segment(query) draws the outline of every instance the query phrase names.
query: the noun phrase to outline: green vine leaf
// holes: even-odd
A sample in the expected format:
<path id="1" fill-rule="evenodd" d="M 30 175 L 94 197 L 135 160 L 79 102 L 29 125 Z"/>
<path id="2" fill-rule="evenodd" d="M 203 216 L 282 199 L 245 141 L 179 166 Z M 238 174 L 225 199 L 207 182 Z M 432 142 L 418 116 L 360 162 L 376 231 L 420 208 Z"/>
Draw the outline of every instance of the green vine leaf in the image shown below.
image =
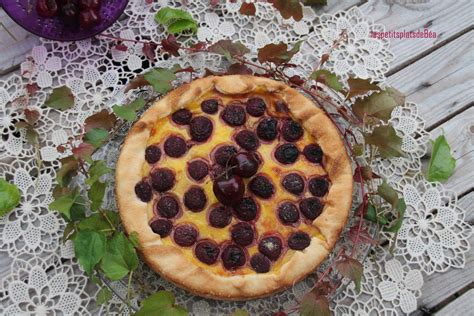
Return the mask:
<path id="1" fill-rule="evenodd" d="M 190 30 L 194 33 L 196 33 L 198 28 L 198 23 L 193 19 L 192 15 L 185 11 L 184 10 L 166 7 L 159 10 L 155 16 L 155 21 L 160 24 L 166 27 L 169 33 L 175 34 Z"/>
<path id="2" fill-rule="evenodd" d="M 58 184 L 60 187 L 64 187 L 68 185 L 72 178 L 72 177 L 76 175 L 79 167 L 79 164 L 77 160 L 74 156 L 70 156 L 60 159 L 61 165 L 56 174 L 56 180 Z"/>
<path id="3" fill-rule="evenodd" d="M 115 229 L 111 226 L 105 217 L 101 214 L 99 213 L 95 213 L 79 222 L 77 226 L 81 230 L 86 230 L 95 231 L 103 234 L 107 236 L 111 236 Z"/>
<path id="4" fill-rule="evenodd" d="M 106 164 L 105 161 L 101 160 L 95 160 L 91 165 L 88 172 L 89 173 L 89 177 L 85 180 L 85 183 L 90 186 L 91 186 L 95 183 L 94 182 L 98 181 L 100 177 L 112 171 Z"/>
<path id="5" fill-rule="evenodd" d="M 114 281 L 119 280 L 126 276 L 130 272 L 136 269 L 139 263 L 138 257 L 135 249 L 133 245 L 122 232 L 118 232 L 108 241 L 105 254 L 102 259 L 100 266 L 107 278 Z"/>
<path id="6" fill-rule="evenodd" d="M 268 44 L 258 50 L 258 59 L 260 63 L 270 62 L 276 65 L 281 65 L 281 64 L 289 62 L 294 55 L 299 51 L 302 41 L 297 41 L 291 50 L 287 50 L 288 48 L 287 44 L 281 42 L 278 44 Z"/>
<path id="7" fill-rule="evenodd" d="M 312 292 L 308 292 L 303 298 L 301 302 L 299 311 L 301 316 L 331 316 L 328 299 L 324 296 L 318 295 Z"/>
<path id="8" fill-rule="evenodd" d="M 32 124 L 29 123 L 24 121 L 20 121 L 15 124 L 16 129 L 25 129 L 25 136 L 28 143 L 34 145 L 38 145 L 39 143 L 39 135 Z"/>
<path id="9" fill-rule="evenodd" d="M 387 202 L 394 207 L 396 207 L 399 198 L 398 197 L 398 193 L 384 180 L 382 184 L 378 186 L 377 193 Z"/>
<path id="10" fill-rule="evenodd" d="M 56 211 L 63 215 L 66 219 L 70 221 L 71 219 L 71 210 L 73 206 L 78 200 L 79 196 L 77 192 L 78 191 L 73 191 L 61 196 L 57 197 L 53 202 L 49 204 L 49 209 L 52 211 Z"/>
<path id="11" fill-rule="evenodd" d="M 367 97 L 361 99 L 357 99 L 352 106 L 352 110 L 356 116 L 362 121 L 364 118 L 364 116 L 369 117 L 377 118 L 386 122 L 390 119 L 393 109 L 398 106 L 402 106 L 405 102 L 405 97 L 402 93 L 397 90 L 390 87 L 386 89 L 379 92 L 374 93 Z"/>
<path id="12" fill-rule="evenodd" d="M 95 148 L 99 148 L 107 139 L 109 135 L 108 131 L 102 128 L 93 128 L 85 134 L 83 140 L 87 143 L 91 145 Z"/>
<path id="13" fill-rule="evenodd" d="M 208 50 L 211 52 L 222 55 L 229 61 L 232 61 L 234 56 L 237 57 L 241 57 L 250 52 L 250 50 L 244 45 L 238 41 L 226 40 L 219 40 L 219 41 L 209 46 Z"/>
<path id="14" fill-rule="evenodd" d="M 233 316 L 247 316 L 251 315 L 246 311 L 241 309 L 237 309 L 230 315 Z"/>
<path id="15" fill-rule="evenodd" d="M 158 292 L 148 297 L 142 301 L 140 310 L 133 315 L 138 316 L 147 316 L 151 315 L 158 316 L 184 316 L 188 315 L 188 311 L 179 306 L 175 305 L 175 298 L 173 293 L 168 291 L 158 291 Z"/>
<path id="16" fill-rule="evenodd" d="M 275 9 L 279 11 L 281 15 L 284 19 L 288 19 L 292 17 L 295 21 L 299 21 L 302 19 L 303 15 L 303 9 L 301 4 L 299 0 L 271 0 L 267 1 L 269 2 L 273 5 Z"/>
<path id="17" fill-rule="evenodd" d="M 65 86 L 61 86 L 61 87 L 54 88 L 52 92 L 48 97 L 45 102 L 45 105 L 51 108 L 53 108 L 59 110 L 65 110 L 71 108 L 74 104 L 74 96 L 72 92 L 69 87 Z"/>
<path id="18" fill-rule="evenodd" d="M 358 261 L 350 257 L 345 256 L 340 260 L 336 261 L 336 268 L 343 276 L 348 278 L 354 282 L 356 287 L 356 291 L 358 292 L 360 291 L 362 275 L 363 273 L 363 268 L 362 264 Z"/>
<path id="19" fill-rule="evenodd" d="M 164 94 L 171 90 L 172 88 L 171 82 L 177 78 L 174 72 L 170 70 L 162 68 L 155 68 L 144 74 L 145 80 L 151 84 L 155 91 L 161 94 Z"/>
<path id="20" fill-rule="evenodd" d="M 455 169 L 456 163 L 455 159 L 451 153 L 451 149 L 444 135 L 440 135 L 433 143 L 431 156 L 426 177 L 428 181 L 433 182 L 437 181 L 442 182 L 446 181 L 453 173 Z"/>
<path id="21" fill-rule="evenodd" d="M 406 204 L 403 198 L 401 198 L 397 200 L 397 202 L 395 208 L 397 212 L 397 218 L 394 223 L 390 227 L 385 230 L 387 231 L 397 233 L 400 229 L 403 223 L 405 210 L 406 210 Z"/>
<path id="22" fill-rule="evenodd" d="M 115 115 L 113 113 L 109 113 L 108 110 L 104 109 L 103 110 L 92 115 L 85 119 L 85 124 L 84 128 L 86 133 L 94 129 L 99 129 L 97 128 L 103 129 L 107 131 L 111 130 L 115 125 L 117 119 Z"/>
<path id="23" fill-rule="evenodd" d="M 324 69 L 319 69 L 321 70 L 314 71 L 310 76 L 310 78 L 326 85 L 332 89 L 336 91 L 340 91 L 344 90 L 342 85 L 339 81 L 336 74 Z"/>
<path id="24" fill-rule="evenodd" d="M 93 183 L 88 191 L 88 197 L 91 202 L 90 206 L 92 211 L 97 211 L 101 206 L 104 198 L 105 192 L 107 186 L 104 182 L 97 181 Z"/>
<path id="25" fill-rule="evenodd" d="M 76 236 L 74 239 L 74 246 L 75 254 L 79 261 L 79 262 L 84 269 L 87 274 L 91 275 L 94 268 L 101 260 L 105 254 L 107 241 L 105 235 L 94 231 L 85 230 L 83 231 L 78 231 Z"/>
<path id="26" fill-rule="evenodd" d="M 402 139 L 396 133 L 395 129 L 390 125 L 382 125 L 374 128 L 371 134 L 364 133 L 365 142 L 378 147 L 381 156 L 384 158 L 400 157 L 403 156 L 403 152 L 401 148 L 402 143 Z"/>
<path id="27" fill-rule="evenodd" d="M 100 291 L 97 293 L 96 300 L 97 304 L 101 305 L 107 303 L 112 297 L 112 292 L 106 287 L 102 287 Z"/>
<path id="28" fill-rule="evenodd" d="M 375 206 L 370 203 L 369 202 L 367 209 L 367 210 L 364 216 L 365 219 L 378 224 L 384 225 L 388 224 L 388 221 L 386 217 L 382 214 L 378 214 L 376 209 Z"/>
<path id="29" fill-rule="evenodd" d="M 353 78 L 352 77 L 348 79 L 349 91 L 347 96 L 346 99 L 349 99 L 355 96 L 362 95 L 364 95 L 370 91 L 379 91 L 382 89 L 375 84 L 371 83 L 369 79 L 365 79 Z"/>
<path id="30" fill-rule="evenodd" d="M 15 208 L 20 202 L 21 197 L 20 192 L 16 185 L 10 183 L 4 179 L 0 177 L 0 216 L 4 216 Z"/>
<path id="31" fill-rule="evenodd" d="M 116 105 L 113 106 L 113 110 L 116 115 L 121 118 L 127 121 L 131 122 L 135 121 L 137 117 L 136 112 L 144 107 L 145 103 L 145 101 L 143 98 L 139 98 L 127 104 L 122 106 Z"/>

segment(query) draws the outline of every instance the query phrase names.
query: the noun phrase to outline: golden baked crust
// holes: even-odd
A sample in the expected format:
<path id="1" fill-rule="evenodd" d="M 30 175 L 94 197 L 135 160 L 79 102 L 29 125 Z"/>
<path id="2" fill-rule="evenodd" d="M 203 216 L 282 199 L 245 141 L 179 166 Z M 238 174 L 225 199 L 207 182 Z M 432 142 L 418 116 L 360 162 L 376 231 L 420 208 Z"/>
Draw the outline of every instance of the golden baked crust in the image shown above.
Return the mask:
<path id="1" fill-rule="evenodd" d="M 352 201 L 353 180 L 350 160 L 347 154 L 340 135 L 328 117 L 311 101 L 294 89 L 282 83 L 267 78 L 239 75 L 218 77 L 212 76 L 193 81 L 174 90 L 151 106 L 132 127 L 123 145 L 116 169 L 116 193 L 121 217 L 127 233 L 137 232 L 143 258 L 153 270 L 157 271 L 165 278 L 198 295 L 217 299 L 240 300 L 252 299 L 269 295 L 289 287 L 314 271 L 329 254 L 336 242 L 347 220 Z M 190 104 L 204 95 L 215 92 L 224 95 L 235 96 L 251 93 L 255 91 L 274 95 L 287 104 L 290 116 L 304 127 L 317 141 L 324 153 L 324 168 L 331 183 L 330 189 L 324 200 L 324 211 L 312 223 L 322 236 L 312 236 L 310 245 L 302 251 L 294 251 L 279 268 L 262 274 L 250 273 L 244 274 L 233 273 L 221 274 L 191 261 L 180 247 L 166 242 L 151 230 L 149 223 L 149 203 L 143 202 L 136 196 L 134 188 L 137 183 L 142 180 L 145 151 L 152 131 L 157 121 Z"/>

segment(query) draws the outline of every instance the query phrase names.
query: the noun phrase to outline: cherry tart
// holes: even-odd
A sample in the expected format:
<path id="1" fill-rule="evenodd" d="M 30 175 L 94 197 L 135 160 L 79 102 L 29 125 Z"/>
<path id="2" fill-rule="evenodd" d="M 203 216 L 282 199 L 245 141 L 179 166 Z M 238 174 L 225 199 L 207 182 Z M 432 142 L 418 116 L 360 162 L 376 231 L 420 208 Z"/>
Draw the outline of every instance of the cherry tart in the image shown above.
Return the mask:
<path id="1" fill-rule="evenodd" d="M 260 77 L 234 75 L 198 79 L 173 91 L 150 107 L 131 129 L 122 148 L 116 171 L 116 191 L 121 218 L 128 233 L 137 232 L 143 257 L 150 267 L 167 279 L 198 295 L 217 299 L 244 300 L 266 296 L 289 287 L 316 269 L 332 250 L 347 219 L 352 200 L 353 181 L 350 161 L 336 127 L 317 105 L 295 90 L 280 82 Z"/>

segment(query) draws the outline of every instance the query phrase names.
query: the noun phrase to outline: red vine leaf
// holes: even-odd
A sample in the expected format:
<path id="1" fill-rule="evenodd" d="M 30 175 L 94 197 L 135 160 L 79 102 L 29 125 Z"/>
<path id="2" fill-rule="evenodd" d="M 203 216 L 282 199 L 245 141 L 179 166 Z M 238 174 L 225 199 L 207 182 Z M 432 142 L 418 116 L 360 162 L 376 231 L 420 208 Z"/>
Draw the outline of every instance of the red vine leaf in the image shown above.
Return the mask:
<path id="1" fill-rule="evenodd" d="M 156 56 L 156 50 L 158 46 L 155 42 L 149 41 L 151 42 L 148 42 L 144 43 L 142 50 L 143 53 L 146 58 L 151 61 L 155 61 L 154 60 Z"/>
<path id="2" fill-rule="evenodd" d="M 119 51 L 125 52 L 129 49 L 128 48 L 124 43 L 121 42 L 119 43 L 118 44 L 114 46 L 114 50 L 115 49 Z"/>
<path id="3" fill-rule="evenodd" d="M 353 78 L 352 77 L 347 80 L 349 87 L 349 92 L 346 98 L 347 99 L 349 99 L 355 96 L 362 95 L 364 95 L 370 91 L 379 91 L 382 89 L 376 85 L 370 82 L 369 79 L 365 79 Z"/>
<path id="4" fill-rule="evenodd" d="M 241 43 L 237 41 L 235 43 L 231 40 L 221 40 L 208 47 L 210 48 L 207 49 L 211 52 L 222 55 L 229 61 L 231 61 L 234 56 L 240 57 L 250 52 L 250 50 Z"/>
<path id="5" fill-rule="evenodd" d="M 403 105 L 405 101 L 405 97 L 402 93 L 397 90 L 390 87 L 386 89 L 376 93 L 374 93 L 367 97 L 361 99 L 357 99 L 352 106 L 352 110 L 357 117 L 362 121 L 365 117 L 363 116 L 374 117 L 384 121 L 389 121 L 392 112 L 395 107 Z"/>
<path id="6" fill-rule="evenodd" d="M 239 63 L 236 63 L 232 64 L 228 67 L 227 72 L 229 74 L 237 74 L 252 75 L 253 73 L 253 72 L 250 68 L 243 64 Z"/>
<path id="7" fill-rule="evenodd" d="M 132 89 L 136 89 L 139 88 L 146 86 L 150 86 L 150 84 L 144 77 L 144 75 L 138 75 L 131 80 L 129 82 L 125 89 L 125 92 L 127 92 Z"/>
<path id="8" fill-rule="evenodd" d="M 269 62 L 279 65 L 289 62 L 291 59 L 299 50 L 302 42 L 298 41 L 291 50 L 287 50 L 288 47 L 286 43 L 281 42 L 278 44 L 268 44 L 258 50 L 258 59 L 260 63 Z"/>
<path id="9" fill-rule="evenodd" d="M 94 150 L 94 146 L 88 143 L 82 143 L 78 146 L 72 149 L 72 152 L 73 154 L 76 158 L 85 160 L 91 157 L 92 154 Z"/>
<path id="10" fill-rule="evenodd" d="M 38 120 L 40 116 L 40 113 L 36 110 L 31 110 L 27 108 L 25 108 L 24 111 L 25 118 L 30 125 L 34 125 Z"/>
<path id="11" fill-rule="evenodd" d="M 105 109 L 103 109 L 103 110 L 90 116 L 85 120 L 85 124 L 84 128 L 86 133 L 90 131 L 95 128 L 100 128 L 104 129 L 108 131 L 109 130 L 114 126 L 117 119 L 116 115 L 114 113 L 110 113 Z"/>
<path id="12" fill-rule="evenodd" d="M 358 261 L 354 259 L 347 256 L 345 256 L 340 260 L 336 261 L 336 268 L 343 276 L 348 278 L 354 282 L 356 287 L 356 291 L 358 292 L 360 291 L 362 275 L 363 273 L 363 268 L 362 264 Z"/>
<path id="13" fill-rule="evenodd" d="M 39 85 L 38 87 L 37 83 L 28 83 L 27 85 L 26 83 L 26 88 L 28 95 L 32 96 L 33 95 L 39 90 Z"/>
<path id="14" fill-rule="evenodd" d="M 297 0 L 269 0 L 270 3 L 274 6 L 276 10 L 278 10 L 284 19 L 288 19 L 292 17 L 295 21 L 299 21 L 302 19 L 303 15 L 303 11 L 301 3 Z"/>
<path id="15" fill-rule="evenodd" d="M 179 56 L 179 50 L 181 46 L 179 42 L 178 44 L 176 37 L 171 34 L 169 34 L 168 37 L 162 40 L 161 43 L 163 50 L 164 50 L 172 55 L 176 57 Z"/>
<path id="16" fill-rule="evenodd" d="M 300 86 L 304 84 L 305 82 L 305 80 L 299 76 L 297 75 L 293 75 L 293 76 L 289 78 L 289 81 L 294 84 Z"/>
<path id="17" fill-rule="evenodd" d="M 198 42 L 194 44 L 188 49 L 192 52 L 200 51 L 206 48 L 207 44 L 208 43 L 202 42 Z"/>
<path id="18" fill-rule="evenodd" d="M 211 7 L 215 7 L 217 4 L 218 6 L 219 0 L 210 0 L 209 4 L 210 4 Z"/>
<path id="19" fill-rule="evenodd" d="M 397 135 L 395 130 L 392 126 L 388 125 L 382 125 L 374 128 L 371 134 L 365 133 L 364 136 L 366 143 L 377 146 L 380 152 L 380 155 L 384 158 L 400 157 L 403 156 L 403 152 L 401 148 L 402 143 L 402 139 Z"/>
<path id="20" fill-rule="evenodd" d="M 308 292 L 303 298 L 300 304 L 299 313 L 300 311 L 300 316 L 312 316 L 316 315 L 321 316 L 330 316 L 331 314 L 329 307 L 328 299 L 324 296 L 318 296 L 312 292 Z"/>
<path id="21" fill-rule="evenodd" d="M 247 3 L 243 2 L 239 11 L 241 14 L 249 16 L 255 16 L 256 12 L 256 8 L 254 3 Z"/>

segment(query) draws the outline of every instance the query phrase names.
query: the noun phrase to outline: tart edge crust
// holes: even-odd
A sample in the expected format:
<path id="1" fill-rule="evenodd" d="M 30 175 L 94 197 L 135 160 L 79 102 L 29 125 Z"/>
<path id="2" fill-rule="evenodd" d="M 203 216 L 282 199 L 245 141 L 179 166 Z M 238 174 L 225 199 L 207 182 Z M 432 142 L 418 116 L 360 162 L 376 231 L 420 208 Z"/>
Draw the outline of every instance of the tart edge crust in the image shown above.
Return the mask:
<path id="1" fill-rule="evenodd" d="M 120 216 L 127 233 L 137 232 L 142 256 L 146 263 L 166 279 L 191 292 L 200 296 L 216 299 L 235 300 L 245 300 L 268 296 L 292 286 L 318 267 L 321 262 L 329 255 L 346 223 L 352 202 L 353 182 L 351 163 L 338 130 L 322 110 L 316 107 L 314 103 L 294 89 L 283 83 L 266 78 L 243 75 L 213 76 L 197 79 L 174 90 L 153 104 L 131 128 L 123 144 L 116 168 L 116 193 Z M 266 91 L 275 94 L 287 103 L 290 114 L 296 120 L 317 140 L 325 155 L 325 169 L 332 184 L 326 198 L 325 206 L 321 215 L 313 221 L 313 225 L 319 229 L 325 240 L 313 236 L 310 245 L 302 251 L 296 251 L 290 259 L 281 266 L 280 270 L 261 274 L 222 276 L 213 273 L 208 270 L 190 263 L 181 249 L 163 244 L 159 235 L 153 233 L 148 223 L 147 204 L 138 199 L 134 191 L 135 184 L 142 179 L 142 167 L 145 162 L 144 155 L 151 130 L 159 119 L 172 114 L 176 110 L 183 108 L 193 100 L 213 90 L 227 95 L 250 93 L 256 89 Z"/>

